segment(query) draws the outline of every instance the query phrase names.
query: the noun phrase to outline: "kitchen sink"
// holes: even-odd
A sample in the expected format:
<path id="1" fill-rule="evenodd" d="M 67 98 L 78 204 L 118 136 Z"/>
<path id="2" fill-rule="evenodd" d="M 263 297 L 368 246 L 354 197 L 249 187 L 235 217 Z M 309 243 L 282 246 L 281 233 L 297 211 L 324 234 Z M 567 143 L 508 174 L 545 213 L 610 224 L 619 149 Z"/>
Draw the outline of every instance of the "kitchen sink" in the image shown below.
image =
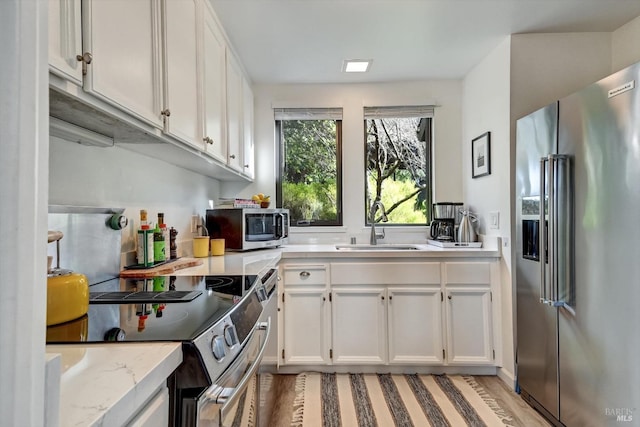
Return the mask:
<path id="1" fill-rule="evenodd" d="M 369 251 L 373 250 L 384 251 L 393 251 L 418 250 L 419 248 L 414 245 L 390 244 L 380 244 L 376 245 L 364 244 L 346 244 L 344 245 L 336 245 L 336 250 L 347 251 Z"/>

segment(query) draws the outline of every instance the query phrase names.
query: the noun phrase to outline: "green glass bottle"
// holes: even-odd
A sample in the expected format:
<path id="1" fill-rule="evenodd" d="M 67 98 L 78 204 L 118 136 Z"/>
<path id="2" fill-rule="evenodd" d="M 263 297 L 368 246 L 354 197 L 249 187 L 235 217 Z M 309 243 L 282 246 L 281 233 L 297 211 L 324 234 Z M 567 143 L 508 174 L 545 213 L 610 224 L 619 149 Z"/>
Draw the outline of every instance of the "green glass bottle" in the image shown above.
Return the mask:
<path id="1" fill-rule="evenodd" d="M 153 243 L 154 263 L 163 262 L 166 260 L 165 251 L 165 247 L 166 247 L 164 234 L 160 228 L 158 223 L 156 223 L 156 227 L 153 231 Z"/>

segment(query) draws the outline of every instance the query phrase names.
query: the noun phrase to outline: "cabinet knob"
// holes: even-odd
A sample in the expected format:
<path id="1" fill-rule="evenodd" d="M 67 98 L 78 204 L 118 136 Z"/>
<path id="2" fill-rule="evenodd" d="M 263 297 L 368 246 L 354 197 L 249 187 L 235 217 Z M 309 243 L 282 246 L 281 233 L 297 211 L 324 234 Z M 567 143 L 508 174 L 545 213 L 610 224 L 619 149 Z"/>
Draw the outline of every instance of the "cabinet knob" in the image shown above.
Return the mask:
<path id="1" fill-rule="evenodd" d="M 450 300 L 453 298 L 451 297 L 453 296 L 449 295 L 446 297 Z"/>
<path id="2" fill-rule="evenodd" d="M 161 115 L 166 116 L 164 117 L 169 117 L 170 115 L 171 114 L 169 109 L 165 109 L 161 111 Z"/>
<path id="3" fill-rule="evenodd" d="M 307 271 L 303 271 L 299 273 L 300 277 L 309 277 L 310 275 L 311 274 Z"/>
<path id="4" fill-rule="evenodd" d="M 205 143 L 213 145 L 214 143 L 213 139 L 211 139 L 211 138 L 207 136 L 208 137 L 203 138 L 203 140 Z"/>
<path id="5" fill-rule="evenodd" d="M 232 154 L 228 157 L 231 159 L 235 159 L 236 158 L 235 154 Z"/>
<path id="6" fill-rule="evenodd" d="M 384 300 L 385 299 L 384 296 L 381 296 L 381 300 Z"/>
<path id="7" fill-rule="evenodd" d="M 77 61 L 82 62 L 85 64 L 90 64 L 92 61 L 92 54 L 88 52 L 86 52 L 81 55 L 79 53 L 76 57 Z"/>
<path id="8" fill-rule="evenodd" d="M 390 300 L 392 300 L 392 296 L 390 294 L 389 299 Z"/>
<path id="9" fill-rule="evenodd" d="M 82 74 L 84 77 L 87 73 L 87 65 L 91 63 L 92 61 L 92 57 L 91 53 L 87 52 L 86 52 L 81 55 L 80 54 L 76 56 L 77 61 L 82 62 Z"/>
<path id="10" fill-rule="evenodd" d="M 326 297 L 325 298 L 324 295 L 322 299 L 324 303 L 326 301 Z"/>
<path id="11" fill-rule="evenodd" d="M 249 164 L 245 164 L 244 167 L 244 168 L 248 168 L 251 166 Z"/>

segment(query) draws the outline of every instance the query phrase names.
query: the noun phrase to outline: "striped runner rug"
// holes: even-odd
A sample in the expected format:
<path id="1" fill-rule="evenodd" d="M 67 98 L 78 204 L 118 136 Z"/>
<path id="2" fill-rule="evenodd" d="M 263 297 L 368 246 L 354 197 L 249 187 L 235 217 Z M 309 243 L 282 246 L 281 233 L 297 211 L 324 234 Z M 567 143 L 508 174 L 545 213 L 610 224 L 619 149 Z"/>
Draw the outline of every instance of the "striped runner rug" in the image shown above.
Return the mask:
<path id="1" fill-rule="evenodd" d="M 346 374 L 302 373 L 297 376 L 292 427 L 378 427 L 467 426 L 478 427 L 513 426 L 513 418 L 470 376 L 447 375 L 389 374 Z"/>

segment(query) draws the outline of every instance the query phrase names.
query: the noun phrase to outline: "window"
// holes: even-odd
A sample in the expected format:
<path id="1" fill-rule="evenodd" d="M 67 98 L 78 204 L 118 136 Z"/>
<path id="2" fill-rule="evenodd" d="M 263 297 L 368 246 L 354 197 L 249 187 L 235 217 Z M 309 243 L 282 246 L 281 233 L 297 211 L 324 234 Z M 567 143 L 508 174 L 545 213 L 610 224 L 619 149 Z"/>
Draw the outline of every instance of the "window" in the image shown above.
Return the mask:
<path id="1" fill-rule="evenodd" d="M 432 197 L 431 173 L 431 159 L 433 106 L 418 106 L 416 107 L 364 107 L 365 123 L 365 167 L 366 171 L 365 188 L 365 224 L 371 224 L 370 211 L 373 202 L 380 200 L 385 208 L 388 220 L 387 225 L 427 225 L 430 220 L 430 209 Z M 383 213 L 378 209 L 375 220 L 379 222 Z"/>
<path id="2" fill-rule="evenodd" d="M 341 138 L 342 128 L 342 109 L 323 109 L 275 109 L 276 139 L 278 147 L 278 170 L 276 186 L 278 207 L 290 209 L 290 225 L 295 226 L 342 226 Z"/>

